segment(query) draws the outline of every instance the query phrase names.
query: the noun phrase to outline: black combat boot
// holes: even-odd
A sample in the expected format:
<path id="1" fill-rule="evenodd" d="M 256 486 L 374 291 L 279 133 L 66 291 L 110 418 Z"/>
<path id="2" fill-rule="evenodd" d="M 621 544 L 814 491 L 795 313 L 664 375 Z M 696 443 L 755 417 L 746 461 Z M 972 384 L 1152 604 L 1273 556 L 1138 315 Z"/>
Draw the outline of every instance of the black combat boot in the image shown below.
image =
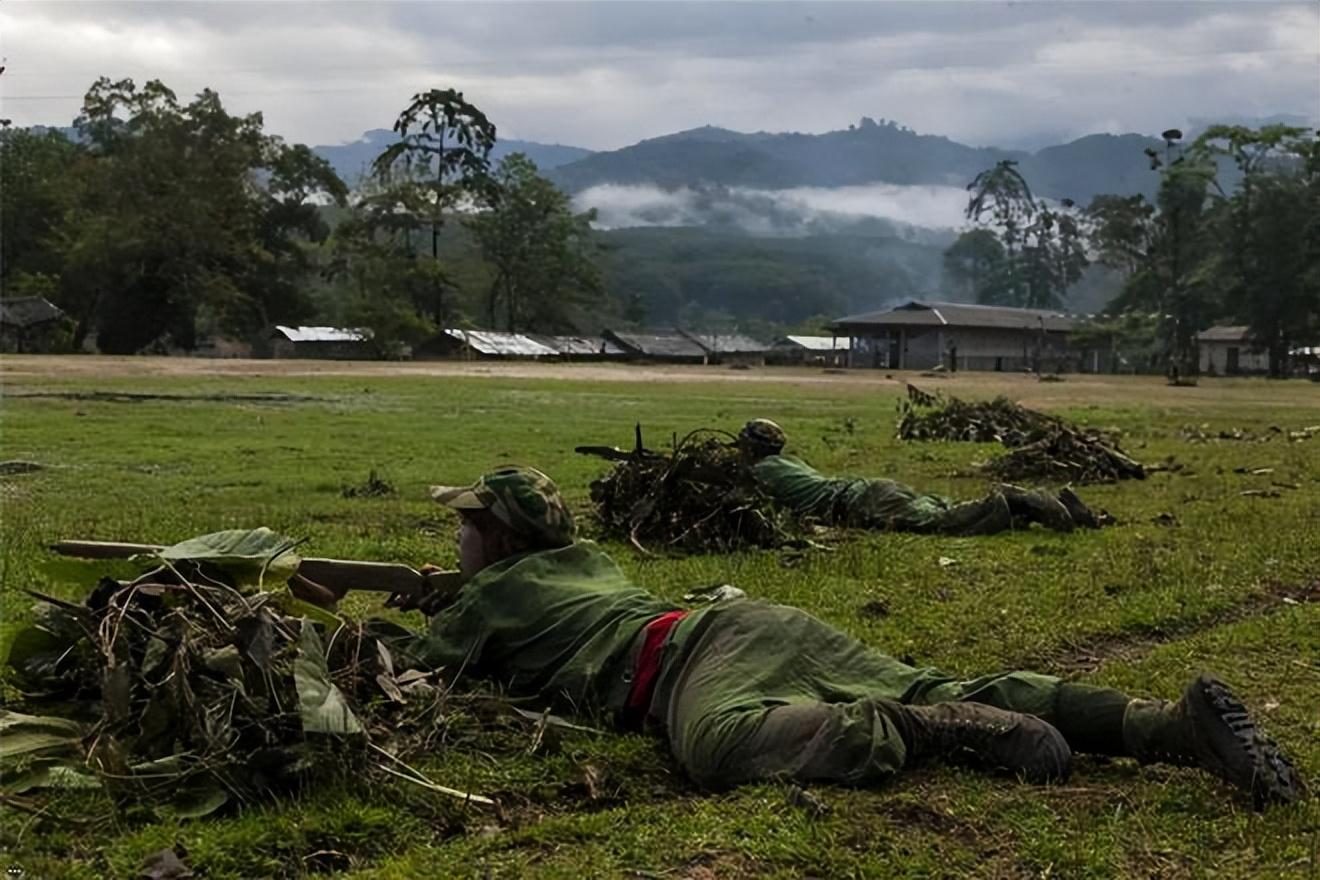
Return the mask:
<path id="1" fill-rule="evenodd" d="M 1143 763 L 1164 762 L 1203 769 L 1249 793 L 1257 810 L 1273 803 L 1289 803 L 1302 797 L 1303 785 L 1294 767 L 1275 742 L 1262 733 L 1224 683 L 1204 673 L 1191 683 L 1179 701 L 1132 700 L 1123 718 L 1123 736 L 1128 752 Z"/>
<path id="2" fill-rule="evenodd" d="M 1100 528 L 1100 521 L 1096 515 L 1080 498 L 1070 487 L 1065 487 L 1058 493 L 1058 499 L 1067 510 L 1072 520 L 1077 526 L 1094 529 Z"/>
<path id="3" fill-rule="evenodd" d="M 1029 490 L 1009 484 L 1001 484 L 998 488 L 1007 501 L 1013 517 L 1028 522 L 1037 522 L 1055 531 L 1069 532 L 1074 529 L 1075 523 L 1066 506 L 1058 499 L 1042 491 Z"/>
<path id="4" fill-rule="evenodd" d="M 1072 753 L 1062 734 L 1050 724 L 1033 716 L 1006 711 L 989 705 L 970 702 L 950 702 L 923 706 L 901 705 L 897 720 L 911 761 L 939 760 L 1009 773 L 1032 783 L 1062 782 L 1068 778 Z"/>

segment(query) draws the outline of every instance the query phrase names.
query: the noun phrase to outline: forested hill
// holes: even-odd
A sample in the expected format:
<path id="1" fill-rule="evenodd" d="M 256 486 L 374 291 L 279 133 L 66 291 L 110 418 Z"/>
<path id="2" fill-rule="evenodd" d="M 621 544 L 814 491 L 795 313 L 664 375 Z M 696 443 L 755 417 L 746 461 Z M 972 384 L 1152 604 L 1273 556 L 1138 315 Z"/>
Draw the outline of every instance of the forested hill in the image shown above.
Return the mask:
<path id="1" fill-rule="evenodd" d="M 328 161 L 342 179 L 355 186 L 371 163 L 385 147 L 397 140 L 397 135 L 390 129 L 373 129 L 363 133 L 361 138 L 350 143 L 314 146 L 313 150 Z M 591 151 L 579 147 L 512 139 L 498 139 L 491 155 L 496 160 L 515 152 L 523 153 L 533 160 L 542 171 L 591 156 Z"/>
<path id="2" fill-rule="evenodd" d="M 375 158 L 390 144 L 397 140 L 397 136 L 391 129 L 372 129 L 364 132 L 360 138 L 352 142 L 313 146 L 312 150 L 330 163 L 339 177 L 351 186 L 356 186 Z M 499 139 L 490 155 L 496 161 L 512 153 L 522 153 L 528 156 L 544 171 L 591 156 L 593 151 L 579 147 L 513 139 Z M 36 132 L 53 130 L 76 142 L 81 138 L 77 128 L 70 126 L 34 126 Z"/>
<path id="3" fill-rule="evenodd" d="M 1003 159 L 1014 159 L 1039 195 L 1088 202 L 1096 193 L 1151 194 L 1157 181 L 1143 152 L 1147 147 L 1163 148 L 1163 141 L 1137 134 L 1114 135 L 1096 134 L 1031 153 L 965 145 L 941 136 L 919 134 L 893 122 L 864 119 L 860 125 L 822 134 L 768 133 L 746 134 L 709 126 L 646 140 L 620 150 L 599 152 L 554 168 L 547 176 L 572 193 L 600 184 L 651 184 L 663 187 L 718 185 L 771 189 L 802 187 L 839 187 L 871 183 L 965 185 L 977 174 Z"/>

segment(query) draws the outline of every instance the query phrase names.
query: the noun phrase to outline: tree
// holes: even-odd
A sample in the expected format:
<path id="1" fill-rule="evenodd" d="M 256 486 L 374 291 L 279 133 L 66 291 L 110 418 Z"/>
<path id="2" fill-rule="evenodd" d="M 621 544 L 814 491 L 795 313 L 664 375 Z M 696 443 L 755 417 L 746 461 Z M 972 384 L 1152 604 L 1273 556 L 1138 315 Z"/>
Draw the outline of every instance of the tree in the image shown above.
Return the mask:
<path id="1" fill-rule="evenodd" d="M 211 328 L 240 335 L 255 332 L 271 321 L 298 319 L 310 310 L 300 283 L 311 268 L 303 245 L 324 234 L 316 215 L 317 201 L 342 201 L 347 191 L 328 166 L 304 147 L 290 147 L 263 132 L 260 113 L 237 117 L 226 112 L 217 93 L 206 89 L 185 105 L 163 83 L 153 80 L 139 87 L 131 80 L 101 79 L 90 87 L 76 125 L 81 136 L 76 193 L 46 237 L 60 260 L 58 301 L 77 321 L 76 344 L 94 327 L 102 351 L 127 354 L 163 342 L 192 348 L 201 320 Z"/>
<path id="2" fill-rule="evenodd" d="M 493 328 L 501 324 L 510 332 L 528 328 L 573 329 L 576 311 L 600 298 L 603 291 L 601 273 L 593 258 L 594 241 L 590 224 L 596 212 L 573 213 L 570 198 L 537 172 L 537 166 L 524 155 L 516 152 L 502 160 L 496 179 L 495 193 L 488 208 L 466 221 L 484 257 L 496 271 L 487 300 L 487 318 Z"/>
<path id="3" fill-rule="evenodd" d="M 1254 339 L 1267 349 L 1270 375 L 1279 377 L 1287 374 L 1289 352 L 1295 340 L 1306 335 L 1320 316 L 1320 296 L 1317 292 L 1315 235 L 1317 200 L 1316 140 L 1307 138 L 1305 129 L 1274 125 L 1257 130 L 1239 126 L 1215 126 L 1202 133 L 1188 153 L 1204 167 L 1224 157 L 1231 160 L 1239 173 L 1236 186 L 1229 191 L 1213 179 L 1204 227 L 1211 243 L 1199 270 L 1219 300 L 1222 313 L 1248 325 Z"/>
<path id="4" fill-rule="evenodd" d="M 1152 170 L 1160 173 L 1159 189 L 1153 206 L 1140 197 L 1098 196 L 1088 209 L 1091 245 L 1103 262 L 1125 272 L 1124 287 L 1106 309 L 1112 314 L 1155 315 L 1156 335 L 1167 370 L 1172 375 L 1195 375 L 1199 366 L 1195 334 L 1208 324 L 1214 311 L 1205 263 L 1207 241 L 1203 224 L 1207 189 L 1217 173 L 1214 164 L 1184 156 L 1178 145 L 1183 135 L 1174 128 L 1164 132 L 1166 148 L 1164 156 L 1147 147 Z"/>
<path id="5" fill-rule="evenodd" d="M 964 292 L 968 298 L 977 302 L 990 303 L 1002 300 L 1003 296 L 995 287 L 1005 279 L 1006 250 L 992 230 L 983 227 L 964 231 L 954 243 L 943 254 L 943 266 L 945 275 Z"/>
<path id="6" fill-rule="evenodd" d="M 977 299 L 981 302 L 1032 308 L 1055 308 L 1063 304 L 1069 287 L 1078 281 L 1089 262 L 1083 244 L 1082 224 L 1073 210 L 1073 203 L 1065 198 L 1057 208 L 1035 198 L 1014 160 L 1003 160 L 980 174 L 967 186 L 971 194 L 966 211 L 967 218 L 976 223 L 989 222 L 977 230 L 991 235 L 1002 250 L 1002 258 L 995 257 L 984 236 L 968 239 L 961 237 L 951 249 L 954 273 L 963 272 L 966 278 L 968 257 L 975 257 L 987 274 L 978 274 Z M 951 265 L 946 251 L 946 268 Z"/>
<path id="7" fill-rule="evenodd" d="M 414 232 L 430 226 L 432 267 L 423 274 L 432 279 L 425 296 L 414 300 L 419 313 L 428 315 L 439 328 L 446 324 L 445 279 L 439 265 L 439 236 L 447 215 L 457 207 L 487 198 L 491 187 L 489 154 L 496 141 L 496 128 L 482 112 L 464 99 L 462 93 L 452 89 L 434 89 L 414 95 L 411 103 L 400 114 L 392 127 L 400 139 L 383 151 L 372 164 L 372 177 L 383 189 L 378 198 L 381 209 L 375 215 L 377 221 L 391 220 L 396 231 L 406 238 L 411 249 Z"/>
<path id="8" fill-rule="evenodd" d="M 58 277 L 61 261 L 52 236 L 62 217 L 78 201 L 79 163 L 84 159 L 79 148 L 58 131 L 40 133 L 4 126 L 0 131 L 0 284 L 7 293 L 17 277 L 24 274 Z"/>
<path id="9" fill-rule="evenodd" d="M 1037 203 L 1024 177 L 1017 170 L 1015 160 L 1002 160 L 992 168 L 978 174 L 966 188 L 972 193 L 964 215 L 970 220 L 979 224 L 987 214 L 993 227 L 989 230 L 1000 243 L 1004 256 L 995 280 L 982 288 L 989 296 L 977 298 L 981 302 L 1020 305 L 1025 298 L 1022 292 L 1020 260 L 1026 237 L 1026 228 L 1030 226 L 1037 211 Z"/>
<path id="10" fill-rule="evenodd" d="M 1121 272 L 1125 281 L 1147 269 L 1152 250 L 1151 246 L 1155 233 L 1155 208 L 1143 195 L 1123 196 L 1102 194 L 1095 196 L 1086 212 L 1090 232 L 1089 243 L 1096 253 L 1099 262 Z"/>
<path id="11" fill-rule="evenodd" d="M 373 189 L 370 181 L 347 215 L 336 227 L 330 240 L 327 276 L 335 285 L 335 304 L 330 310 L 341 323 L 370 330 L 378 355 L 394 356 L 405 346 L 423 341 L 441 329 L 417 307 L 434 296 L 434 286 L 448 281 L 432 274 L 442 271 L 436 260 L 418 261 L 410 237 L 399 233 L 411 221 L 394 209 L 397 192 Z"/>

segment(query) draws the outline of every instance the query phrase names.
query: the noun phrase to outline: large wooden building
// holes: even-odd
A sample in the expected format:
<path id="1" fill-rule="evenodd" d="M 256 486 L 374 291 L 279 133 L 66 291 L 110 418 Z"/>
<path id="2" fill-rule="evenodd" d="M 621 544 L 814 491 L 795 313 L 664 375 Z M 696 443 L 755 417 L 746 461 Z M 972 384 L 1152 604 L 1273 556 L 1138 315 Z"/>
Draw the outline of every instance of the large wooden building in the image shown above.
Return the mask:
<path id="1" fill-rule="evenodd" d="M 911 301 L 897 307 L 838 319 L 830 327 L 839 337 L 848 337 L 849 366 L 885 369 L 1019 371 L 1023 370 L 1105 372 L 1111 368 L 1111 357 L 1106 347 L 1085 347 L 1074 344 L 1071 338 L 1077 319 L 1058 311 L 956 303 Z"/>

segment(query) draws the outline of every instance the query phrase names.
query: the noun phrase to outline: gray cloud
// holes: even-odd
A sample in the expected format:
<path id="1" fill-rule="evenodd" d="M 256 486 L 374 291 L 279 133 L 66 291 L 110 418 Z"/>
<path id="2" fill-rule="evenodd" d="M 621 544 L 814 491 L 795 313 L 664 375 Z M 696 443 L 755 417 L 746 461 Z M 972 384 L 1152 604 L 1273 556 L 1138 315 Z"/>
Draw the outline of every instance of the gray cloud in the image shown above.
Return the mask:
<path id="1" fill-rule="evenodd" d="M 1153 131 L 1199 118 L 1299 113 L 1320 119 L 1320 7 L 1312 3 L 826 3 L 317 3 L 11 3 L 0 4 L 0 49 L 9 68 L 0 80 L 0 113 L 20 124 L 66 122 L 76 114 L 80 95 L 97 75 L 161 78 L 183 95 L 214 86 L 234 111 L 264 110 L 269 130 L 312 143 L 352 140 L 365 128 L 386 127 L 413 91 L 434 86 L 457 86 L 488 113 L 506 136 L 607 148 L 707 123 L 743 130 L 820 131 L 841 128 L 865 113 L 975 144 L 1018 145 L 1098 131 Z"/>

